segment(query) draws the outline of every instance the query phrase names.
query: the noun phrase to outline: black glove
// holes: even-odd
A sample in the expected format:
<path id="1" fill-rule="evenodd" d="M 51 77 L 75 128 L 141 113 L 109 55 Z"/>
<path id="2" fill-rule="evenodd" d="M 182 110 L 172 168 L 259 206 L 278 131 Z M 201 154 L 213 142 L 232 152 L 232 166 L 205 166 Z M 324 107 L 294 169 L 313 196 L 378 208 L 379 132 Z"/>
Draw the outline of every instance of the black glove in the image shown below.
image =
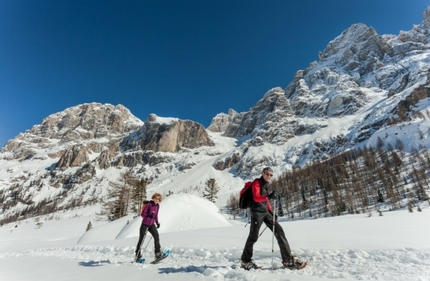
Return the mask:
<path id="1" fill-rule="evenodd" d="M 154 218 L 154 214 L 152 213 L 151 213 L 146 216 L 149 218 Z"/>
<path id="2" fill-rule="evenodd" d="M 160 223 L 157 222 L 156 225 L 158 230 L 159 226 L 160 228 Z"/>
<path id="3" fill-rule="evenodd" d="M 278 194 L 277 194 L 276 190 L 272 191 L 268 196 L 269 199 L 274 199 L 278 198 Z"/>

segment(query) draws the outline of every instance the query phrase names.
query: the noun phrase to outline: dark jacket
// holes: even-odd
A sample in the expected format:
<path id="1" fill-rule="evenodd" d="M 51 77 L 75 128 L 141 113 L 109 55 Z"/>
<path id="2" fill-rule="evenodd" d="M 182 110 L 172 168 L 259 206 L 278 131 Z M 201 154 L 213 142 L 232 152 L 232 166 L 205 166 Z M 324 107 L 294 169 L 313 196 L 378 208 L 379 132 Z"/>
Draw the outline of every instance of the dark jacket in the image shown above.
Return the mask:
<path id="1" fill-rule="evenodd" d="M 157 204 L 153 201 L 152 200 L 147 203 L 142 211 L 141 215 L 142 217 L 142 223 L 148 226 L 150 226 L 157 222 L 158 225 L 158 218 L 159 204 Z"/>
<path id="2" fill-rule="evenodd" d="M 265 181 L 263 177 L 258 178 L 260 179 L 255 179 L 251 187 L 252 188 L 253 198 L 250 207 L 251 212 L 257 212 L 264 213 L 272 210 L 270 203 L 268 199 L 269 191 L 270 186 L 268 182 Z"/>

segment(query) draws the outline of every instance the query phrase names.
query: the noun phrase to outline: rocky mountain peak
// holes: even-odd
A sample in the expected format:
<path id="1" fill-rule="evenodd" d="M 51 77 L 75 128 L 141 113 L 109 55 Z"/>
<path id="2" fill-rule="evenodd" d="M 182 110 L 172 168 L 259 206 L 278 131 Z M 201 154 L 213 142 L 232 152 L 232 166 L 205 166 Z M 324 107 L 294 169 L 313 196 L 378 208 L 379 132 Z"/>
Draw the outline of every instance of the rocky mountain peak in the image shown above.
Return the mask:
<path id="1" fill-rule="evenodd" d="M 329 43 L 324 51 L 320 52 L 319 56 L 321 60 L 326 59 L 332 56 L 339 56 L 339 52 L 343 53 L 343 57 L 344 57 L 340 63 L 343 64 L 348 62 L 347 58 L 356 55 L 360 60 L 364 60 L 369 54 L 369 50 L 374 49 L 375 45 L 378 40 L 376 30 L 372 27 L 368 27 L 367 25 L 360 23 L 354 24 L 348 28 L 340 35 Z M 380 58 L 383 54 L 379 52 L 375 54 Z"/>
<path id="2" fill-rule="evenodd" d="M 150 114 L 145 121 L 146 122 L 144 123 L 155 122 L 157 121 L 157 117 L 159 117 L 155 114 Z"/>
<path id="3" fill-rule="evenodd" d="M 60 145 L 67 147 L 86 142 L 89 150 L 98 152 L 102 149 L 103 144 L 115 139 L 120 139 L 131 132 L 138 129 L 143 123 L 130 112 L 127 108 L 122 105 L 115 106 L 110 104 L 88 103 L 68 108 L 61 112 L 50 115 L 43 120 L 42 123 L 34 126 L 29 130 L 19 135 L 6 143 L 1 152 L 5 153 L 9 159 L 24 159 L 32 157 L 35 149 L 46 149 L 56 147 L 61 150 Z M 59 151 L 53 154 L 60 157 L 65 152 Z M 64 164 L 74 162 L 69 160 L 63 160 Z M 76 155 L 72 153 L 69 155 Z"/>
<path id="4" fill-rule="evenodd" d="M 235 118 L 237 118 L 240 114 L 234 110 L 230 108 L 227 114 L 223 113 L 220 113 L 215 116 L 212 120 L 210 126 L 206 129 L 212 132 L 222 132 L 226 131 L 229 126 L 235 123 Z"/>
<path id="5" fill-rule="evenodd" d="M 293 114 L 289 101 L 286 99 L 284 89 L 277 87 L 270 90 L 264 95 L 262 99 L 257 102 L 248 112 L 242 113 L 238 113 L 234 111 L 230 111 L 229 114 L 225 115 L 220 114 L 212 120 L 211 127 L 219 131 L 225 128 L 224 135 L 230 137 L 239 137 L 251 135 L 264 141 L 273 142 L 285 142 L 291 135 L 289 127 L 278 127 L 274 128 L 273 124 L 285 119 Z M 218 125 L 222 122 L 222 126 Z"/>
<path id="6" fill-rule="evenodd" d="M 122 105 L 114 106 L 110 104 L 88 103 L 68 108 L 61 112 L 50 115 L 44 119 L 41 124 L 36 125 L 22 135 L 20 139 L 24 138 L 28 141 L 40 142 L 40 139 L 56 139 L 62 142 L 66 142 L 74 140 L 81 140 L 102 138 L 112 134 L 123 134 L 135 130 L 141 126 L 142 122 L 137 118 L 133 116 L 129 110 Z M 10 148 L 11 144 L 9 142 L 5 147 L 6 151 Z"/>
<path id="7" fill-rule="evenodd" d="M 423 14 L 423 20 L 422 24 L 425 28 L 430 29 L 430 6 L 428 7 L 427 7 Z"/>

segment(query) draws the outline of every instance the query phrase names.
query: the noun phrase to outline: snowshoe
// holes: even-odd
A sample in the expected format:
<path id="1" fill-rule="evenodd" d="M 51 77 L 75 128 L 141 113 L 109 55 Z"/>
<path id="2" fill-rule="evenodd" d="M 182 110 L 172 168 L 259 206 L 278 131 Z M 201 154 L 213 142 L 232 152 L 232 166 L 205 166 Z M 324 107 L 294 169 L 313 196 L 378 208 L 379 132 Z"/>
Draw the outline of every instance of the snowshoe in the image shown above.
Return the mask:
<path id="1" fill-rule="evenodd" d="M 166 249 L 163 253 L 156 253 L 155 255 L 155 259 L 150 263 L 152 264 L 156 264 L 163 260 L 164 259 L 168 257 L 171 251 L 170 249 Z"/>
<path id="2" fill-rule="evenodd" d="M 241 268 L 246 269 L 244 270 L 257 269 L 261 269 L 262 267 L 257 265 L 253 260 L 249 261 L 241 261 Z"/>
<path id="3" fill-rule="evenodd" d="M 299 259 L 298 259 L 293 256 L 291 256 L 290 260 L 284 261 L 282 263 L 285 268 L 291 269 L 295 269 L 299 270 L 305 268 L 307 264 L 307 261 L 304 262 Z"/>

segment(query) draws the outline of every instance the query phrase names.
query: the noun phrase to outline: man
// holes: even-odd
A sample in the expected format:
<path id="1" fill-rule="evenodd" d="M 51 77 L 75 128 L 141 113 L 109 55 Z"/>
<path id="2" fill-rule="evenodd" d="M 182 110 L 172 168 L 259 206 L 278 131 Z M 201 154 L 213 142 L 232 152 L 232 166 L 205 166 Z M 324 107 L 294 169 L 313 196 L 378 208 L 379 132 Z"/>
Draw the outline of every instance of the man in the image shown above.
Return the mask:
<path id="1" fill-rule="evenodd" d="M 259 235 L 259 231 L 263 222 L 264 222 L 269 229 L 273 231 L 273 214 L 269 199 L 274 199 L 278 196 L 274 190 L 269 194 L 270 187 L 269 183 L 274 174 L 270 166 L 263 169 L 261 177 L 257 179 L 255 179 L 251 186 L 253 197 L 250 207 L 251 215 L 250 231 L 241 258 L 241 267 L 247 270 L 259 267 L 252 261 L 253 251 L 253 246 L 258 239 Z M 295 268 L 300 269 L 307 265 L 292 256 L 290 247 L 283 230 L 277 221 L 275 221 L 275 226 L 274 235 L 277 240 L 281 254 L 283 266 L 287 268 Z"/>

